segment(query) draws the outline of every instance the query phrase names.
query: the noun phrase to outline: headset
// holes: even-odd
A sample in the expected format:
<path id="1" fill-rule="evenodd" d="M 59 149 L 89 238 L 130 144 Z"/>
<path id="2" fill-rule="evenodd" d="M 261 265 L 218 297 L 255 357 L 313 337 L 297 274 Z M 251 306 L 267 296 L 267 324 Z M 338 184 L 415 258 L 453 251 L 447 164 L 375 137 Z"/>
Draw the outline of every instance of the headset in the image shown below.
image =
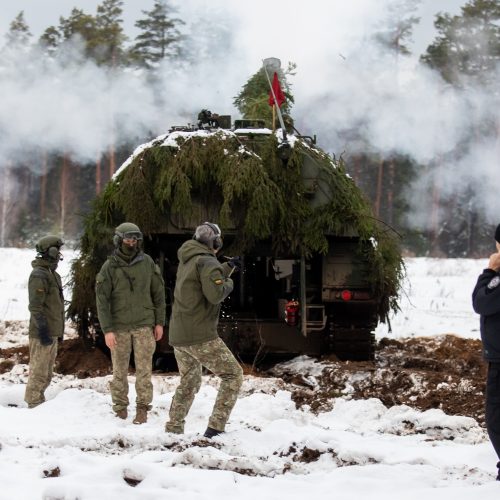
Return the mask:
<path id="1" fill-rule="evenodd" d="M 223 245 L 223 241 L 220 228 L 215 224 L 208 222 L 204 222 L 201 226 L 207 226 L 212 230 L 214 234 L 209 239 L 207 245 L 211 248 L 215 250 L 219 250 Z M 193 238 L 197 239 L 194 235 Z"/>
<path id="2" fill-rule="evenodd" d="M 63 258 L 60 252 L 60 247 L 52 246 L 48 248 L 47 252 L 46 252 L 49 257 L 55 260 L 63 260 Z"/>

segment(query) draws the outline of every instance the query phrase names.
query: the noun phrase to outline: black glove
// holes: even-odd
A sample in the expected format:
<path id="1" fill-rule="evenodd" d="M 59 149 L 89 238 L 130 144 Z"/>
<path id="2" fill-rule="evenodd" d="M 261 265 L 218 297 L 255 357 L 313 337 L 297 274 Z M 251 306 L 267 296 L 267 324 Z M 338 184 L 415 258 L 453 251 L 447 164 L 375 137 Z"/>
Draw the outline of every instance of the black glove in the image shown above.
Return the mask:
<path id="1" fill-rule="evenodd" d="M 235 257 L 233 257 L 228 260 L 228 265 L 233 269 L 236 271 L 240 269 L 241 269 L 241 257 L 237 256 Z"/>
<path id="2" fill-rule="evenodd" d="M 45 318 L 40 318 L 40 316 L 37 320 L 38 326 L 38 331 L 39 337 L 41 344 L 45 346 L 52 345 L 53 341 L 53 340 L 49 334 L 48 326 L 46 321 Z"/>

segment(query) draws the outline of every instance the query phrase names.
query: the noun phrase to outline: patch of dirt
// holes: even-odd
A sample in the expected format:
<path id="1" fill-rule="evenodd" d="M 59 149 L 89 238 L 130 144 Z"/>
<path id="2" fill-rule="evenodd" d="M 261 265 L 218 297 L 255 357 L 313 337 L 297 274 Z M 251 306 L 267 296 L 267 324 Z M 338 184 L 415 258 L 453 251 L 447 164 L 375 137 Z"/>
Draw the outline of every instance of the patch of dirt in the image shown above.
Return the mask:
<path id="1" fill-rule="evenodd" d="M 410 339 L 403 341 L 383 339 L 378 343 L 375 362 L 344 362 L 327 359 L 322 360 L 325 368 L 320 376 L 314 377 L 318 385 L 315 389 L 307 389 L 304 384 L 293 391 L 293 398 L 298 408 L 306 404 L 314 411 L 319 412 L 331 409 L 333 397 L 348 396 L 354 399 L 378 398 L 388 407 L 404 404 L 422 410 L 437 408 L 450 415 L 460 415 L 472 417 L 484 425 L 484 395 L 487 365 L 482 358 L 480 340 L 464 339 L 450 334 L 439 337 Z M 293 383 L 297 381 L 297 373 L 290 373 L 283 376 L 285 380 Z"/>
<path id="2" fill-rule="evenodd" d="M 59 344 L 57 357 L 54 371 L 65 375 L 72 374 L 79 378 L 83 378 L 108 375 L 112 373 L 111 360 L 100 350 L 96 348 L 89 348 L 79 338 L 65 340 Z M 25 345 L 11 348 L 0 349 L 0 374 L 5 373 L 11 370 L 15 364 L 29 364 L 29 347 Z"/>
<path id="3" fill-rule="evenodd" d="M 62 342 L 59 346 L 56 362 L 55 371 L 62 374 L 72 374 L 79 378 L 84 378 L 108 375 L 112 373 L 112 367 L 110 358 L 103 353 L 100 349 L 86 346 L 81 339 L 70 339 Z"/>
<path id="4" fill-rule="evenodd" d="M 3 359 L 0 362 L 0 374 L 8 372 L 12 369 L 14 365 L 19 364 L 27 364 L 29 361 L 29 349 L 27 345 L 15 347 L 0 349 L 0 359 Z"/>
<path id="5" fill-rule="evenodd" d="M 59 467 L 55 467 L 55 468 L 47 470 L 43 470 L 43 476 L 46 478 L 60 477 L 61 473 L 61 472 Z"/>

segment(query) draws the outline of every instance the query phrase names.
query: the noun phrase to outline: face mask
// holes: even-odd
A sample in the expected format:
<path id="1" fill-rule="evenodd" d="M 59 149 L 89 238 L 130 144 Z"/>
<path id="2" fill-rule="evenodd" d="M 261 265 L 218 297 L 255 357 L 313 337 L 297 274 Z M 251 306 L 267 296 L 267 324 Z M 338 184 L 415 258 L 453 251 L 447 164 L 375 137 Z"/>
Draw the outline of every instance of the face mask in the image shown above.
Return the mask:
<path id="1" fill-rule="evenodd" d="M 138 250 L 136 245 L 132 246 L 131 246 L 123 244 L 121 246 L 121 250 L 125 255 L 130 256 L 131 256 L 138 252 L 136 251 Z"/>

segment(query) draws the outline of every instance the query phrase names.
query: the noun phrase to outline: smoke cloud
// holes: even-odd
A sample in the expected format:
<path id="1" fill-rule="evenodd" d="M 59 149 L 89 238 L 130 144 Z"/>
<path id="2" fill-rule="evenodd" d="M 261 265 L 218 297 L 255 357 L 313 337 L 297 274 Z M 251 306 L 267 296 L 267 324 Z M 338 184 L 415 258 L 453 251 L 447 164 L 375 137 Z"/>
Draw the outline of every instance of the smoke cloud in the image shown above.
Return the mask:
<path id="1" fill-rule="evenodd" d="M 487 121 L 497 123 L 498 96 L 477 90 L 464 92 L 445 85 L 438 75 L 418 63 L 417 57 L 396 57 L 375 43 L 373 35 L 383 27 L 389 6 L 395 1 L 353 0 L 349 2 L 282 3 L 256 0 L 251 4 L 221 0 L 179 2 L 179 15 L 194 33 L 192 50 L 199 58 L 195 65 L 164 64 L 157 72 L 153 82 L 144 71 L 112 71 L 83 60 L 78 42 L 68 47 L 66 53 L 49 64 L 37 51 L 11 53 L 2 61 L 0 71 L 0 158 L 24 162 L 27 152 L 39 149 L 69 153 L 75 161 L 93 161 L 113 143 L 136 145 L 143 137 L 162 134 L 172 125 L 193 123 L 202 107 L 221 114 L 237 114 L 231 102 L 250 76 L 258 70 L 264 58 L 272 56 L 281 58 L 283 67 L 289 61 L 297 62 L 297 74 L 289 79 L 296 104 L 292 111 L 296 126 L 303 134 L 317 134 L 320 145 L 329 152 L 353 154 L 367 148 L 384 156 L 403 153 L 426 167 L 408 192 L 414 195 L 414 211 L 418 214 L 420 195 L 438 175 L 445 191 L 458 192 L 474 186 L 488 190 L 481 198 L 481 205 L 488 220 L 496 223 L 500 209 L 500 198 L 490 191 L 496 179 L 500 149 L 497 139 L 478 139 L 457 162 L 448 162 L 448 155 L 469 138 L 471 129 Z"/>

